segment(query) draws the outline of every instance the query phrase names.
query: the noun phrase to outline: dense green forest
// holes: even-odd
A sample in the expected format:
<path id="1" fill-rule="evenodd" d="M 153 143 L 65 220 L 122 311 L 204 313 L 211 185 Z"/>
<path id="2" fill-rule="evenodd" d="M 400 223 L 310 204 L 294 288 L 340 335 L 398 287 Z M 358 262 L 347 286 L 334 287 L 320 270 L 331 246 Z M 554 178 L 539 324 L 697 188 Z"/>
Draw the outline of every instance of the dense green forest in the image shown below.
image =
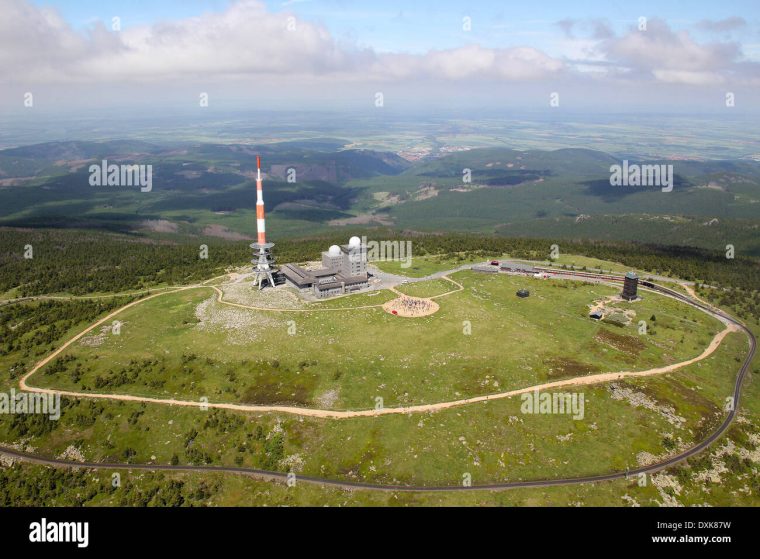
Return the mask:
<path id="1" fill-rule="evenodd" d="M 112 482 L 111 477 L 85 470 L 74 470 L 17 464 L 11 467 L 0 468 L 0 507 L 15 506 L 80 506 L 110 504 L 121 506 L 203 506 L 220 488 L 220 481 L 191 483 L 181 479 L 170 478 L 161 473 L 147 472 L 141 474 L 138 485 L 127 478 L 118 489 Z"/>
<path id="2" fill-rule="evenodd" d="M 129 235 L 135 232 L 163 235 L 167 242 L 183 243 L 186 235 L 232 238 L 255 237 L 255 186 L 256 154 L 263 156 L 269 224 L 280 240 L 333 234 L 339 224 L 371 224 L 430 233 L 458 232 L 542 239 L 587 239 L 675 244 L 718 250 L 731 243 L 739 254 L 760 257 L 760 203 L 760 163 L 751 159 L 685 160 L 680 158 L 657 161 L 674 166 L 673 190 L 664 195 L 658 188 L 618 187 L 610 184 L 610 165 L 621 163 L 618 155 L 587 149 L 511 149 L 503 146 L 475 148 L 408 161 L 399 156 L 400 150 L 382 151 L 349 148 L 350 142 L 332 137 L 302 141 L 286 141 L 256 146 L 248 144 L 157 144 L 127 140 L 96 142 L 52 142 L 0 150 L 0 176 L 9 183 L 0 188 L 0 226 L 104 231 Z M 139 155 L 141 161 L 157 169 L 150 193 L 134 188 L 103 188 L 90 186 L 87 162 L 110 158 L 130 161 Z M 126 263 L 149 284 L 159 280 L 175 281 L 187 272 L 179 257 L 171 257 L 159 279 L 135 262 Z M 463 169 L 471 170 L 469 182 L 463 183 Z M 91 279 L 97 286 L 105 271 Z M 197 265 L 194 274 L 205 273 Z"/>
<path id="3" fill-rule="evenodd" d="M 115 297 L 95 300 L 36 300 L 21 304 L 0 306 L 0 358 L 16 353 L 24 360 L 43 354 L 51 349 L 53 344 L 62 337 L 72 328 L 80 324 L 90 322 L 102 314 L 126 304 L 135 298 L 131 297 Z M 11 379 L 23 374 L 23 360 L 10 368 Z"/>
<path id="4" fill-rule="evenodd" d="M 143 237 L 70 230 L 32 230 L 0 228 L 0 293 L 17 288 L 16 296 L 62 293 L 78 295 L 101 292 L 118 292 L 144 289 L 161 285 L 175 285 L 204 280 L 221 273 L 228 267 L 243 265 L 250 260 L 250 250 L 245 242 L 196 241 L 170 242 Z M 412 240 L 413 255 L 422 256 L 429 254 L 489 256 L 507 254 L 516 258 L 547 259 L 552 244 L 559 244 L 562 253 L 581 255 L 619 262 L 658 274 L 671 274 L 680 278 L 721 287 L 751 291 L 760 287 L 760 260 L 740 256 L 728 260 L 723 252 L 697 248 L 607 241 L 560 241 L 545 239 L 512 238 L 459 234 L 431 235 L 407 234 L 398 235 L 386 230 L 376 230 L 368 236 L 374 240 Z M 279 262 L 296 262 L 319 258 L 320 252 L 332 243 L 345 243 L 349 232 L 326 237 L 278 241 L 275 254 Z M 27 244 L 32 246 L 32 259 L 23 258 Z M 208 245 L 208 258 L 201 258 L 201 244 Z"/>
<path id="5" fill-rule="evenodd" d="M 0 292 L 20 297 L 59 293 L 82 295 L 97 293 L 114 293 L 198 282 L 222 273 L 227 267 L 244 265 L 250 260 L 247 242 L 196 241 L 170 242 L 146 237 L 73 230 L 36 230 L 4 228 L 0 230 Z M 514 258 L 547 259 L 553 244 L 558 244 L 562 253 L 586 256 L 617 262 L 656 274 L 664 274 L 720 288 L 709 295 L 717 302 L 734 306 L 743 318 L 760 316 L 760 260 L 740 256 L 727 260 L 725 253 L 699 248 L 606 241 L 558 241 L 548 239 L 514 238 L 459 234 L 432 235 L 410 234 L 397 235 L 387 230 L 376 230 L 369 238 L 375 240 L 411 240 L 413 256 L 443 255 L 461 258 L 476 256 L 486 258 L 506 254 Z M 287 239 L 277 243 L 276 256 L 279 262 L 299 262 L 318 259 L 321 251 L 331 244 L 346 242 L 347 232 L 338 235 L 298 240 Z M 0 339 L 6 348 L 13 342 L 6 331 Z M 208 246 L 207 258 L 201 258 L 201 245 Z M 32 258 L 23 258 L 28 246 L 32 247 Z"/>
<path id="6" fill-rule="evenodd" d="M 233 262 L 244 262 L 245 255 L 240 246 L 220 244 L 209 248 L 209 256 L 207 260 L 199 257 L 199 245 L 163 243 L 141 237 L 82 231 L 1 229 L 0 234 L 0 293 L 18 287 L 17 295 L 24 296 L 57 293 L 80 295 L 101 292 L 117 292 L 143 289 L 149 286 L 186 283 L 209 278 L 216 271 Z M 31 258 L 24 257 L 31 248 Z"/>
<path id="7" fill-rule="evenodd" d="M 78 294 L 150 288 L 161 284 L 200 281 L 221 272 L 228 266 L 245 264 L 249 260 L 247 242 L 209 243 L 209 260 L 198 259 L 199 242 L 170 243 L 147 238 L 90 232 L 0 229 L 0 284 L 5 292 L 18 287 L 17 296 L 62 291 Z M 103 472 L 70 470 L 18 464 L 0 468 L 0 506 L 49 505 L 72 506 L 112 504 L 127 506 L 197 506 L 206 504 L 224 491 L 218 481 L 199 481 L 191 476 L 141 472 L 139 483 L 126 479 L 118 491 L 112 486 L 110 477 Z M 714 287 L 700 286 L 699 293 L 745 318 L 760 320 L 760 263 L 743 257 L 728 261 L 723 253 L 691 248 L 604 242 L 559 242 L 561 252 L 621 262 L 629 266 L 691 279 Z M 33 300 L 18 304 L 0 304 L 0 355 L 8 364 L 1 380 L 12 382 L 22 374 L 30 362 L 66 337 L 66 332 L 134 299 L 134 295 L 82 300 Z M 447 235 L 407 235 L 415 255 L 443 255 L 464 260 L 469 256 L 490 257 L 506 253 L 516 258 L 546 258 L 554 241 L 537 239 L 514 239 L 451 234 Z M 9 419 L 9 433 L 16 439 L 41 437 L 52 430 L 87 429 L 101 418 L 112 420 L 111 411 L 101 402 L 63 399 L 62 404 L 63 422 L 51 422 L 38 415 L 17 415 Z M 197 443 L 212 437 L 227 437 L 242 430 L 242 418 L 226 412 L 214 411 L 183 434 L 184 449 L 171 458 L 172 463 L 219 464 L 221 459 Z M 236 465 L 247 455 L 258 468 L 275 469 L 283 456 L 283 439 L 277 436 L 269 438 L 259 428 L 234 450 Z M 277 255 L 280 262 L 315 259 L 328 244 L 346 241 L 346 233 L 330 237 L 278 242 Z M 138 430 L 152 427 L 138 409 L 124 418 L 130 429 Z M 129 446 L 114 452 L 109 458 L 126 463 L 140 461 L 135 449 Z M 54 361 L 50 367 L 64 367 L 76 374 L 76 362 Z M 24 261 L 22 252 L 26 243 L 34 246 L 34 259 Z M 371 237 L 377 240 L 399 238 L 386 231 Z M 689 464 L 709 463 L 709 455 L 689 460 Z M 129 364 L 123 374 L 131 374 L 129 369 L 145 363 Z M 192 354 L 182 358 L 190 365 Z M 150 362 L 149 366 L 159 368 L 162 364 Z M 123 372 L 117 369 L 114 379 Z"/>

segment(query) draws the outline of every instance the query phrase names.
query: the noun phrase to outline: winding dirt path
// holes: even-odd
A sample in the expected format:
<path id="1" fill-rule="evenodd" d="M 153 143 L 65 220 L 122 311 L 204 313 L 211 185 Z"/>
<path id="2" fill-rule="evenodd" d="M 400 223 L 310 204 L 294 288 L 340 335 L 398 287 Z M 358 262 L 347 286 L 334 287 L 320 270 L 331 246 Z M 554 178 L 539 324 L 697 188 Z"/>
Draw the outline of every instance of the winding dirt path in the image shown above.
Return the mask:
<path id="1" fill-rule="evenodd" d="M 439 486 L 387 485 L 362 482 L 353 482 L 306 476 L 300 476 L 299 480 L 322 486 L 332 486 L 351 490 L 360 489 L 409 492 L 502 490 L 523 487 L 545 487 L 593 483 L 622 479 L 628 480 L 632 476 L 658 472 L 698 454 L 718 440 L 728 429 L 736 417 L 739 406 L 742 384 L 751 364 L 756 351 L 756 338 L 747 327 L 719 310 L 713 310 L 666 288 L 656 287 L 654 290 L 682 301 L 717 317 L 729 326 L 733 325 L 736 329 L 748 335 L 749 351 L 736 378 L 734 389 L 734 399 L 735 403 L 718 429 L 693 447 L 655 463 L 632 470 L 619 471 L 576 477 L 526 480 L 464 486 L 460 483 Z M 84 468 L 97 470 L 122 469 L 210 472 L 222 472 L 252 476 L 269 481 L 276 480 L 285 481 L 289 479 L 289 474 L 278 472 L 239 467 L 147 464 L 136 464 L 82 463 L 52 458 L 47 458 L 14 449 L 0 446 L 0 455 L 22 460 L 26 462 L 70 468 Z"/>
<path id="2" fill-rule="evenodd" d="M 229 403 L 207 403 L 185 400 L 155 398 L 122 394 L 89 393 L 34 387 L 27 382 L 32 376 L 69 347 L 88 333 L 112 319 L 120 313 L 140 303 L 162 295 L 193 289 L 210 287 L 216 291 L 220 303 L 254 310 L 289 311 L 295 310 L 309 312 L 305 309 L 265 309 L 223 301 L 223 292 L 215 286 L 197 284 L 157 293 L 130 303 L 110 313 L 85 329 L 35 365 L 19 382 L 20 390 L 78 398 L 102 399 L 150 403 L 177 406 L 265 413 L 277 412 L 309 417 L 341 419 L 399 414 L 426 413 L 482 402 L 504 399 L 527 393 L 565 387 L 591 385 L 629 378 L 643 377 L 669 373 L 703 360 L 714 353 L 727 335 L 740 330 L 736 325 L 723 320 L 727 327 L 715 336 L 706 349 L 698 356 L 682 362 L 643 371 L 626 371 L 603 373 L 550 382 L 499 393 L 438 403 L 376 409 L 354 410 L 330 410 L 289 406 L 252 405 Z M 383 305 L 374 305 L 361 307 L 320 309 L 325 310 L 346 310 L 378 307 Z M 461 291 L 465 287 L 447 278 L 461 288 L 439 296 Z"/>
<path id="3" fill-rule="evenodd" d="M 430 299 L 435 299 L 447 296 L 464 290 L 464 286 L 446 275 L 440 277 L 444 279 L 452 283 L 457 286 L 457 289 L 452 290 L 441 294 L 430 297 Z"/>
<path id="4" fill-rule="evenodd" d="M 688 293 L 691 298 L 696 300 L 713 310 L 717 310 L 717 307 L 708 301 L 707 301 L 699 296 L 691 285 L 684 283 L 680 283 L 681 287 Z"/>

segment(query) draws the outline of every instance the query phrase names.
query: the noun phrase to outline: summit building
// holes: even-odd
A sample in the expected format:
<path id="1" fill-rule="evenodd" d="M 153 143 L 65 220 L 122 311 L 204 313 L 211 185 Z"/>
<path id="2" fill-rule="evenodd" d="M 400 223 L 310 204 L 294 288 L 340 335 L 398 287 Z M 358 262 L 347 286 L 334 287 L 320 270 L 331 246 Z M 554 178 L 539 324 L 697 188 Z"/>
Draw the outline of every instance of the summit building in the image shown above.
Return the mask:
<path id="1" fill-rule="evenodd" d="M 359 237 L 352 237 L 347 245 L 333 245 L 326 251 L 322 252 L 322 268 L 308 270 L 294 264 L 286 264 L 282 266 L 281 272 L 290 284 L 303 292 L 312 292 L 316 298 L 325 298 L 349 293 L 369 287 L 369 275 L 367 271 L 367 251 Z"/>

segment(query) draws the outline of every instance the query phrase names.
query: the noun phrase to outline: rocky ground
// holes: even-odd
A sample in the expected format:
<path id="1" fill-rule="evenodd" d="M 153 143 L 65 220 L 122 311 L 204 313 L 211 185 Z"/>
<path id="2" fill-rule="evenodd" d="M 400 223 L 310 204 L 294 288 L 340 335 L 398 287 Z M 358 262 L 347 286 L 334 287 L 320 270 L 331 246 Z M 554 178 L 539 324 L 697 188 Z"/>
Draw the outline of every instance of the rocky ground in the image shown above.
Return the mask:
<path id="1" fill-rule="evenodd" d="M 284 318 L 274 316 L 270 313 L 259 313 L 249 310 L 236 308 L 219 304 L 213 295 L 196 306 L 195 313 L 196 318 L 199 322 L 195 327 L 200 330 L 213 331 L 221 331 L 227 333 L 227 342 L 238 345 L 251 343 L 256 340 L 259 332 L 266 328 L 278 327 L 287 328 Z"/>

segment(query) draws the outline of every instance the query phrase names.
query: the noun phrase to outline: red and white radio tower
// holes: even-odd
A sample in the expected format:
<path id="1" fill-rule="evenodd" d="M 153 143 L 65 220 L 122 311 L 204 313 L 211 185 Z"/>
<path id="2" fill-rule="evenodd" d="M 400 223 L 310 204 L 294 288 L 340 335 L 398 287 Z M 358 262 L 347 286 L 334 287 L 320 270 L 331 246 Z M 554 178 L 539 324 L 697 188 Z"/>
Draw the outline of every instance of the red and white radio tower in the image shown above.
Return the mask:
<path id="1" fill-rule="evenodd" d="M 266 243 L 265 218 L 261 172 L 261 165 L 260 156 L 257 156 L 257 178 L 256 182 L 257 188 L 256 217 L 257 215 L 257 241 L 249 246 L 253 249 L 254 279 L 254 284 L 261 289 L 265 284 L 265 280 L 269 282 L 269 286 L 275 287 L 273 273 L 277 272 L 271 250 L 275 243 Z"/>

